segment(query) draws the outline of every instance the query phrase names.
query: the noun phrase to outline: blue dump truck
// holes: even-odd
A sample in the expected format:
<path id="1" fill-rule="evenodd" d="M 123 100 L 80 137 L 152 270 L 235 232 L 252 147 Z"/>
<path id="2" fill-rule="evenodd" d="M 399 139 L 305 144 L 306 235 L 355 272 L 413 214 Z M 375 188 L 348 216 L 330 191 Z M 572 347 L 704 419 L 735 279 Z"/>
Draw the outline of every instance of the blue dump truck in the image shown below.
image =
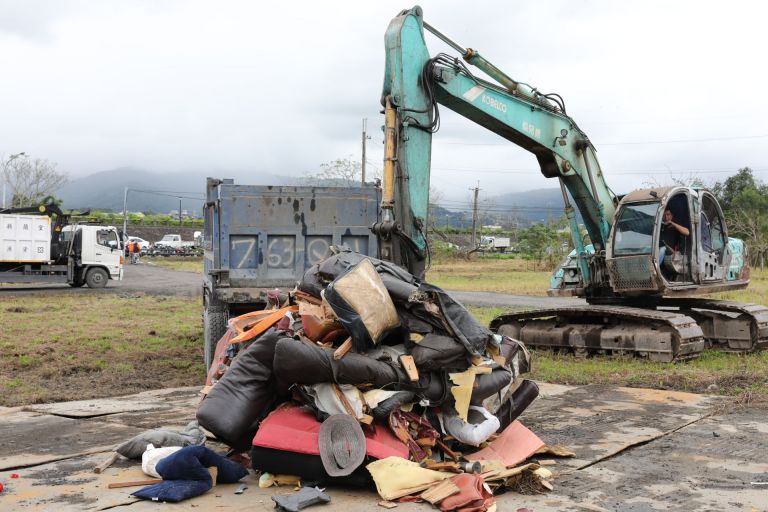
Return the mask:
<path id="1" fill-rule="evenodd" d="M 309 267 L 325 257 L 331 245 L 345 245 L 356 251 L 373 256 L 377 255 L 377 242 L 369 227 L 377 222 L 380 190 L 373 185 L 362 187 L 239 186 L 233 180 L 207 178 L 203 241 L 204 267 L 203 288 L 205 364 L 209 368 L 217 340 L 225 333 L 229 318 L 264 307 L 268 300 L 268 292 L 276 288 L 292 290 Z"/>

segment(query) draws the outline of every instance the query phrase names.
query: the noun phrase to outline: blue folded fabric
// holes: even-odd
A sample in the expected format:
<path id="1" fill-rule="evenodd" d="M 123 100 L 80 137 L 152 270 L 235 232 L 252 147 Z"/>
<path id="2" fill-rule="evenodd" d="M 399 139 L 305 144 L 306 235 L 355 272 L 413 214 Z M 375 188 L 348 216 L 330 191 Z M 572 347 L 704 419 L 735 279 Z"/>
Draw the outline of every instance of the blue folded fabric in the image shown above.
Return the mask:
<path id="1" fill-rule="evenodd" d="M 240 465 L 222 456 L 203 446 L 187 446 L 162 459 L 156 466 L 156 470 L 164 481 L 141 489 L 131 494 L 139 498 L 160 501 L 177 502 L 203 494 L 212 487 L 213 483 L 207 468 L 215 466 L 218 470 L 217 483 L 234 483 L 248 474 L 247 470 Z"/>
<path id="2" fill-rule="evenodd" d="M 153 501 L 166 502 L 178 502 L 206 493 L 212 486 L 210 476 L 207 481 L 199 480 L 168 480 L 149 486 L 143 488 L 133 493 L 132 496 Z"/>

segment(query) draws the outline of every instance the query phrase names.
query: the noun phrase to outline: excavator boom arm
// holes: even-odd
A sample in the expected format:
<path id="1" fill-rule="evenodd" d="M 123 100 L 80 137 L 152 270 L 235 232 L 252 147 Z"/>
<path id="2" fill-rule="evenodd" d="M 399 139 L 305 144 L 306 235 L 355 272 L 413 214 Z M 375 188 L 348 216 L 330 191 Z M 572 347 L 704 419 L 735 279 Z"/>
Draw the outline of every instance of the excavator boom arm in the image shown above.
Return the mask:
<path id="1" fill-rule="evenodd" d="M 424 242 L 418 228 L 426 223 L 430 170 L 432 133 L 440 126 L 437 104 L 445 106 L 535 155 L 543 176 L 559 179 L 580 212 L 591 239 L 598 251 L 605 248 L 615 207 L 614 197 L 605 181 L 593 147 L 574 121 L 552 102 L 532 89 L 511 79 L 473 50 L 464 50 L 427 25 L 428 29 L 463 53 L 465 60 L 475 65 L 499 82 L 494 84 L 475 77 L 460 60 L 443 55 L 431 59 L 424 40 L 424 27 L 421 9 L 416 7 L 402 13 L 391 22 L 386 34 L 386 63 L 382 103 L 389 103 L 396 109 L 395 126 L 386 126 L 395 132 L 392 162 L 393 204 L 381 206 L 392 211 L 404 234 L 416 247 L 423 247 Z M 573 234 L 577 250 L 582 247 L 580 234 L 576 230 Z M 568 211 L 568 196 L 564 194 Z M 582 272 L 588 276 L 585 264 Z M 387 168 L 385 161 L 385 184 Z"/>

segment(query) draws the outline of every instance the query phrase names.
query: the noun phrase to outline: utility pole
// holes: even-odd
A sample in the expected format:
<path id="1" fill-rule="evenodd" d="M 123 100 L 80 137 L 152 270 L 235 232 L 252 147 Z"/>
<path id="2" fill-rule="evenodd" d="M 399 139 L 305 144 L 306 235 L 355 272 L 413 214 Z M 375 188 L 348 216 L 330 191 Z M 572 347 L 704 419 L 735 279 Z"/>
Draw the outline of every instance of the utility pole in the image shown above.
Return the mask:
<path id="1" fill-rule="evenodd" d="M 178 212 L 179 216 L 179 226 L 182 226 L 182 198 L 179 198 L 179 208 Z"/>
<path id="2" fill-rule="evenodd" d="M 124 194 L 123 217 L 123 231 L 122 238 L 123 238 L 122 242 L 125 244 L 127 241 L 127 203 L 128 187 L 124 187 Z"/>
<path id="3" fill-rule="evenodd" d="M 362 123 L 362 152 L 361 175 L 362 173 L 361 183 L 364 187 L 366 178 L 366 140 L 369 140 L 371 137 L 367 135 L 367 118 L 363 118 Z"/>
<path id="4" fill-rule="evenodd" d="M 471 246 L 473 249 L 477 247 L 476 241 L 477 239 L 477 231 L 478 209 L 478 196 L 480 188 L 479 187 L 479 180 L 478 185 L 473 189 L 469 189 L 474 191 L 473 210 L 472 225 L 472 229 Z"/>

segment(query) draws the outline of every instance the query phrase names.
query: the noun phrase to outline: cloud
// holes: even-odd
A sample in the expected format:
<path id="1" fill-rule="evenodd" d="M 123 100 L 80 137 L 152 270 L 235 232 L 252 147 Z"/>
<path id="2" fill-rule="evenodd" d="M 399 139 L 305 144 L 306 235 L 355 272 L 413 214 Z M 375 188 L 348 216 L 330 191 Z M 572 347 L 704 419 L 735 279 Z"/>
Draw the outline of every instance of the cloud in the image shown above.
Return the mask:
<path id="1" fill-rule="evenodd" d="M 0 1 L 0 106 L 5 122 L 0 124 L 0 154 L 22 151 L 54 161 L 75 176 L 126 165 L 161 171 L 251 169 L 298 176 L 340 156 L 359 155 L 361 118 L 369 118 L 368 160 L 379 165 L 382 159 L 380 104 L 384 59 L 383 36 L 390 19 L 406 5 L 395 2 L 337 2 L 163 1 Z M 515 79 L 564 95 L 568 111 L 596 144 L 604 171 L 614 189 L 627 192 L 649 176 L 623 172 L 644 168 L 664 178 L 667 169 L 734 169 L 746 165 L 768 171 L 764 140 L 726 140 L 730 136 L 768 133 L 762 124 L 768 101 L 761 93 L 768 84 L 762 62 L 764 6 L 750 3 L 749 16 L 737 4 L 726 10 L 709 3 L 651 1 L 632 4 L 606 1 L 476 2 L 470 10 L 465 2 L 426 0 L 421 3 L 427 20 L 463 46 L 475 48 Z M 502 192 L 556 186 L 539 175 L 533 156 L 443 108 L 443 127 L 434 139 L 432 173 L 439 187 L 458 195 L 481 179 L 481 187 Z M 620 145 L 616 142 L 717 138 L 711 143 Z M 430 52 L 455 51 L 428 36 Z M 495 169 L 528 169 L 528 174 L 488 171 Z"/>

